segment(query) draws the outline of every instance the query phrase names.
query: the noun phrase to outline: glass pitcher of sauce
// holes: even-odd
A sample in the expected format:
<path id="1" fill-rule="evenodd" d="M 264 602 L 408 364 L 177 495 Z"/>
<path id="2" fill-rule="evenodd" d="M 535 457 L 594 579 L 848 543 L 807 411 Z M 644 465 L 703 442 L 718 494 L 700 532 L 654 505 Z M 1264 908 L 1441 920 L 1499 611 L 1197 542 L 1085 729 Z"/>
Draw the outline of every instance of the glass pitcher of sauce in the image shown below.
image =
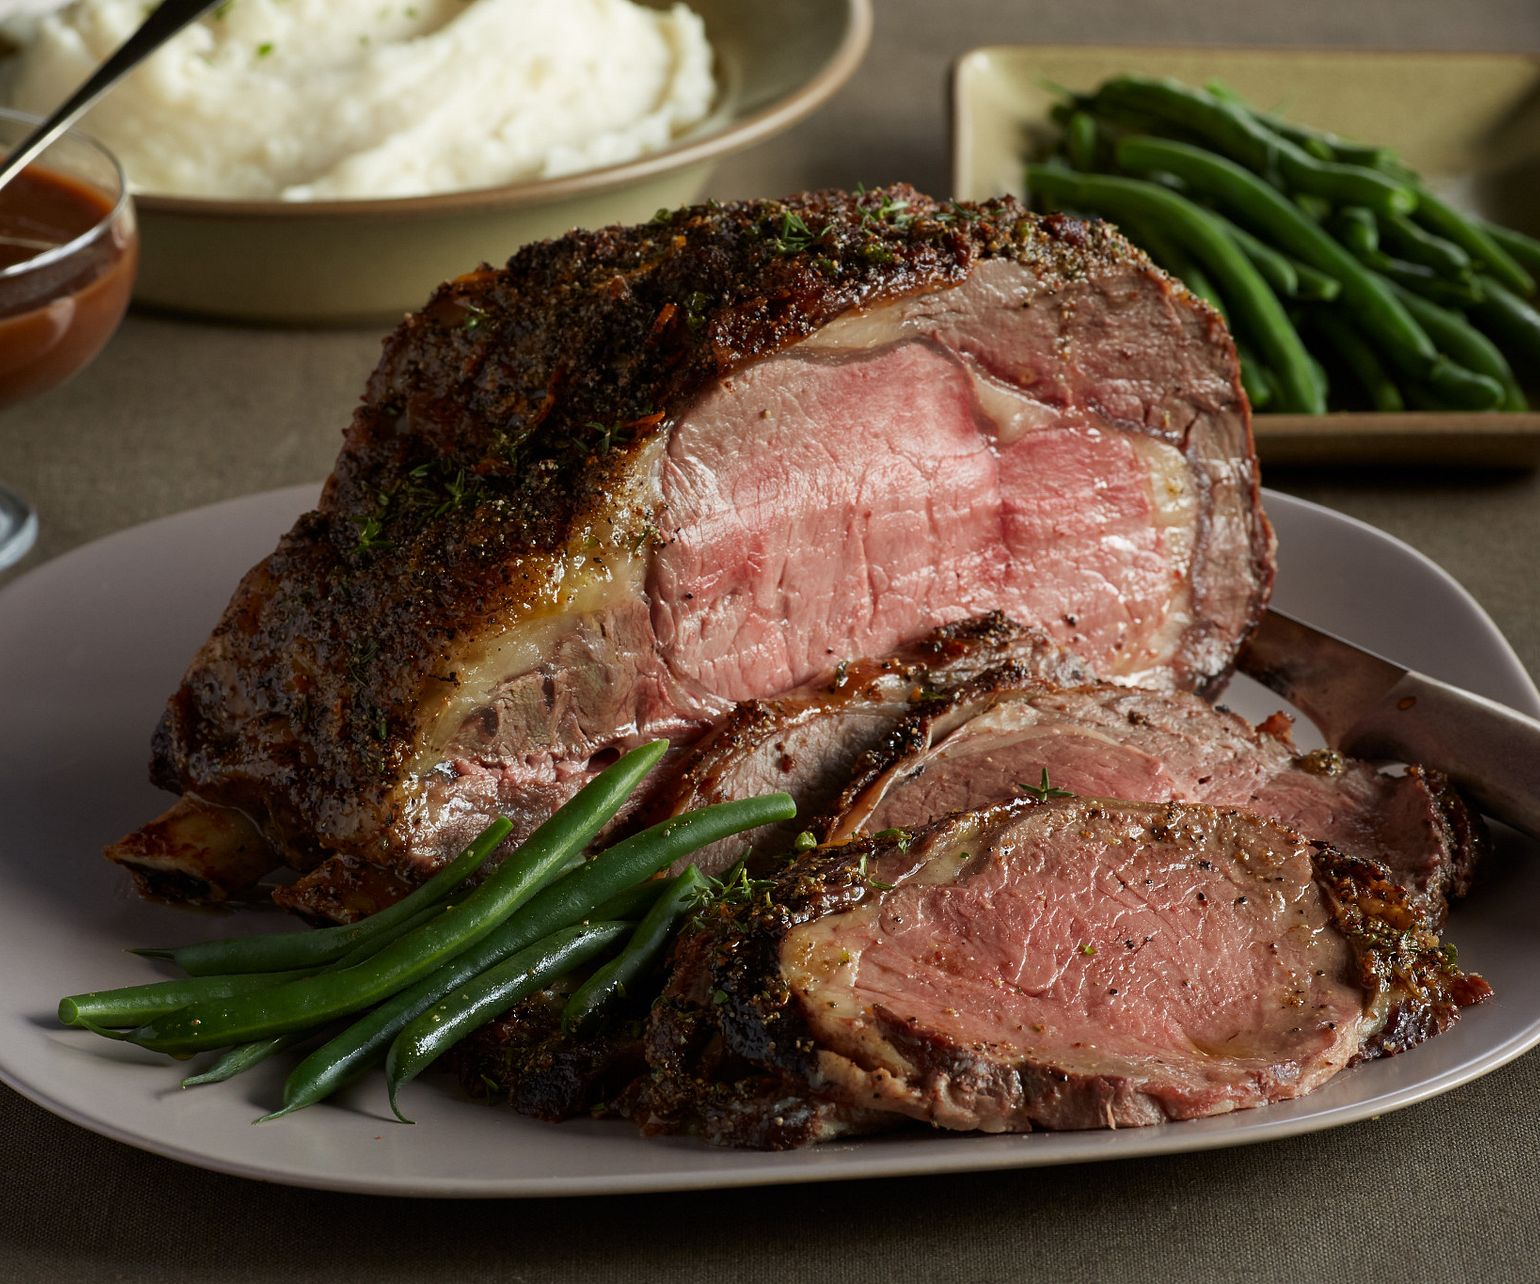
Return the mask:
<path id="1" fill-rule="evenodd" d="M 0 190 L 0 410 L 58 385 L 92 361 L 116 329 L 128 305 L 137 266 L 138 242 L 133 204 L 119 165 L 104 147 L 72 131 L 59 138 L 33 164 Z M 21 558 L 36 535 L 36 518 L 29 506 L 0 483 L 0 569 Z M 9 151 L 39 124 L 39 117 L 0 108 L 0 155 Z"/>

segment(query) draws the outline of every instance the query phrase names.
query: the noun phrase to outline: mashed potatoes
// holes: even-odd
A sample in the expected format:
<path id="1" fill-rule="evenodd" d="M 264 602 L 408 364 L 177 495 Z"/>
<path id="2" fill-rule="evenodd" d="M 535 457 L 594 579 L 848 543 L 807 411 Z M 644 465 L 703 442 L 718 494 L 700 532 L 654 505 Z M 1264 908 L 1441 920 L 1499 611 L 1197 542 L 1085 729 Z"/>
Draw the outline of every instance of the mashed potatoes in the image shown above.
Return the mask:
<path id="1" fill-rule="evenodd" d="M 712 58 L 699 17 L 681 4 L 665 12 L 617 0 L 229 0 L 135 71 L 86 117 L 84 125 L 119 155 L 136 190 L 177 195 L 308 200 L 414 195 L 551 177 L 624 161 L 662 148 L 709 113 L 713 99 Z M 3 96 L 14 106 L 40 113 L 50 110 L 139 25 L 147 9 L 143 0 L 85 0 L 13 32 L 24 44 L 7 73 Z"/>

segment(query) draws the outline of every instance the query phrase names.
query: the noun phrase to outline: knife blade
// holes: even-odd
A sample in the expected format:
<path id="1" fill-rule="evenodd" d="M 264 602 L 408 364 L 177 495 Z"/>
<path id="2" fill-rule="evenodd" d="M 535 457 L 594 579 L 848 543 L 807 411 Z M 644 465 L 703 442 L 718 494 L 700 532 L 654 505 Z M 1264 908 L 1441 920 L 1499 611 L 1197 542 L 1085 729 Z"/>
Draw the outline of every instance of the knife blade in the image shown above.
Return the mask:
<path id="1" fill-rule="evenodd" d="M 1268 610 L 1238 656 L 1238 669 L 1288 700 L 1315 723 L 1330 746 L 1353 756 L 1416 763 L 1443 772 L 1488 814 L 1540 839 L 1540 721 L 1479 695 L 1439 681 L 1277 611 Z"/>

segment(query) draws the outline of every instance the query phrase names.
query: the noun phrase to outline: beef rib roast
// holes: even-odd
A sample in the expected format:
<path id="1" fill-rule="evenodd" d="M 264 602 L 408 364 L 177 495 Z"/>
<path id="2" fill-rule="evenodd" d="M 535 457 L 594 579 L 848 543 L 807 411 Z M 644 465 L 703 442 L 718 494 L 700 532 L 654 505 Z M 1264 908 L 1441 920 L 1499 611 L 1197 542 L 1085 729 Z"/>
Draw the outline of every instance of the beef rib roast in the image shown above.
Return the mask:
<path id="1" fill-rule="evenodd" d="M 282 863 L 309 873 L 276 898 L 318 919 L 351 919 L 399 896 L 500 813 L 526 834 L 617 752 L 658 735 L 687 745 L 736 704 L 792 691 L 846 657 L 882 656 L 943 626 L 998 610 L 1074 653 L 1096 677 L 1162 689 L 1209 690 L 1221 683 L 1271 587 L 1273 555 L 1234 348 L 1217 316 L 1100 222 L 1030 214 L 1012 200 L 939 204 L 905 187 L 666 211 L 644 226 L 574 233 L 448 283 L 390 336 L 319 501 L 244 580 L 170 701 L 154 740 L 152 778 L 184 801 L 108 851 L 153 895 L 218 900 Z"/>
<path id="2" fill-rule="evenodd" d="M 1411 1047 L 1490 993 L 1438 944 L 1446 897 L 1467 883 L 1481 827 L 1437 775 L 1296 752 L 1281 715 L 1256 729 L 1211 704 L 1271 592 L 1274 556 L 1234 345 L 1217 315 L 1101 222 L 1029 213 L 1013 200 L 945 203 L 899 187 L 663 211 L 647 225 L 571 233 L 449 282 L 389 337 L 318 503 L 245 578 L 171 699 L 153 739 L 152 778 L 180 801 L 108 850 L 148 895 L 201 902 L 241 894 L 281 865 L 299 873 L 272 898 L 315 921 L 352 921 L 398 899 L 501 815 L 517 843 L 622 751 L 664 737 L 672 751 L 619 828 L 774 787 L 797 795 L 799 821 L 702 852 L 705 869 L 738 871 L 680 935 L 660 999 L 635 996 L 629 1025 L 567 1037 L 557 991 L 528 1000 L 457 1053 L 463 1076 L 546 1118 L 612 1105 L 653 1131 L 695 1131 L 714 1141 L 776 1148 L 908 1122 L 987 1131 L 1124 1126 L 1211 1115 L 1305 1094 L 1351 1063 Z"/>

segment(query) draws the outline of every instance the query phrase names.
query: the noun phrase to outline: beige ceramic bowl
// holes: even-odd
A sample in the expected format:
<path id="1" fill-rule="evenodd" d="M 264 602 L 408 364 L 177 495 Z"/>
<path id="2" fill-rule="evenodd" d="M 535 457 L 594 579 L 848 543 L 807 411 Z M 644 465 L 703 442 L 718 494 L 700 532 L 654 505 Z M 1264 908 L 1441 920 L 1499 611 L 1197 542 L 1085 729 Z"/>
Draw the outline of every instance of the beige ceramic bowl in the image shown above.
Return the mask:
<path id="1" fill-rule="evenodd" d="M 825 102 L 855 70 L 870 40 L 872 0 L 780 0 L 770 5 L 738 0 L 687 0 L 702 16 L 715 53 L 721 98 L 710 119 L 667 150 L 630 162 L 551 180 L 416 198 L 300 203 L 214 200 L 135 194 L 141 222 L 142 256 L 135 299 L 153 306 L 259 322 L 336 324 L 380 321 L 421 305 L 436 284 L 481 262 L 502 263 L 517 246 L 579 227 L 643 221 L 661 207 L 675 207 L 696 197 L 718 159 L 783 131 Z"/>

